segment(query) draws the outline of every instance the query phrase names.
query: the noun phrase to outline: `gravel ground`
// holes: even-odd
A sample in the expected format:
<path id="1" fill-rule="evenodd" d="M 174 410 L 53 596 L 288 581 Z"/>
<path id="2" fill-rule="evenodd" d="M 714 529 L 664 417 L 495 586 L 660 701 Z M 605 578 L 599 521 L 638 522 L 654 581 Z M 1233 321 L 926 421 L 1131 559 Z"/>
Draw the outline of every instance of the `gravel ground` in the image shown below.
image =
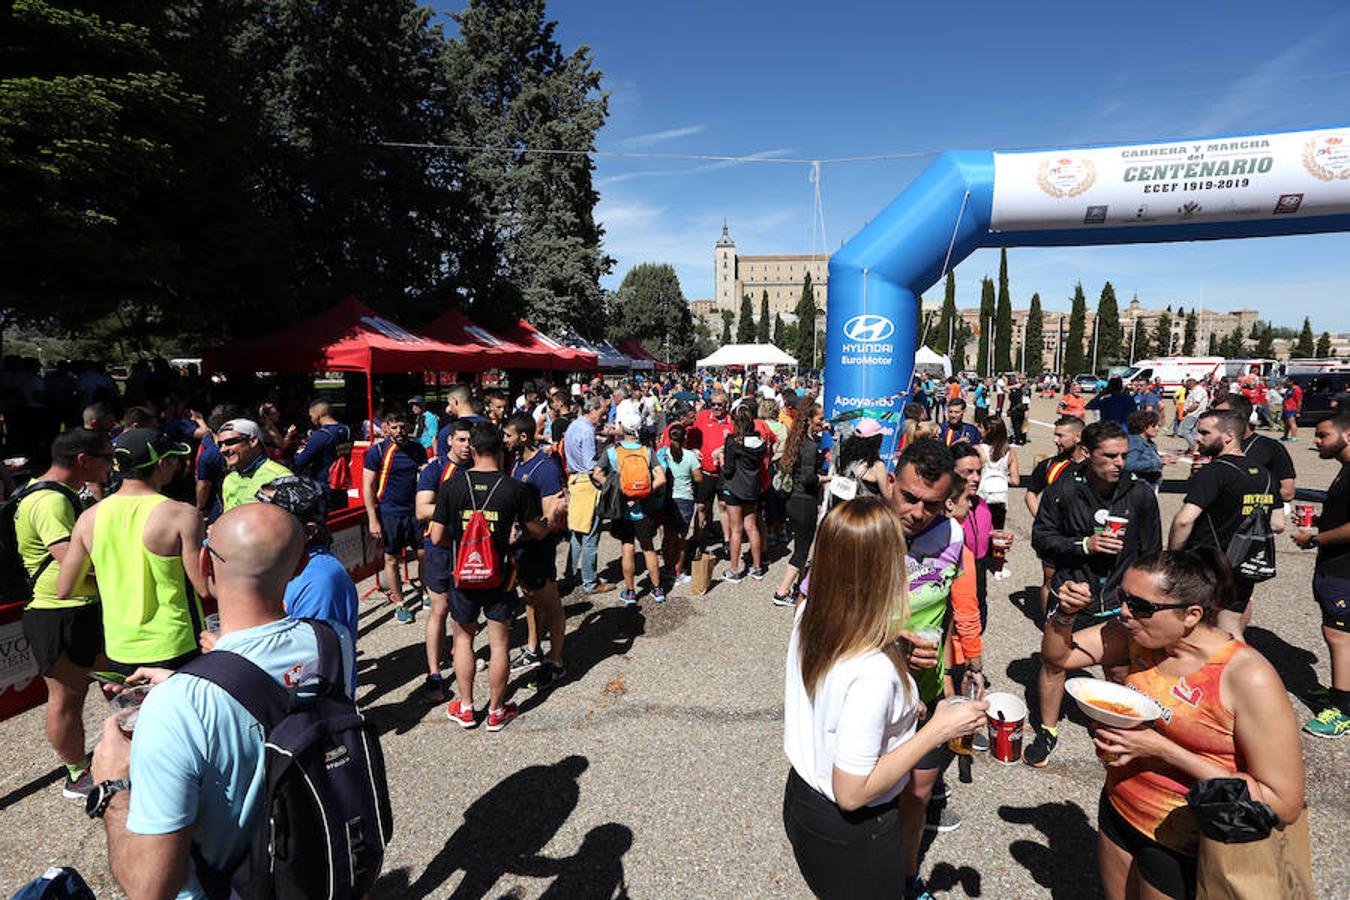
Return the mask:
<path id="1" fill-rule="evenodd" d="M 388 608 L 369 601 L 362 617 L 360 701 L 382 726 L 397 828 L 375 896 L 383 897 L 721 897 L 808 897 L 781 829 L 781 795 L 787 765 L 781 750 L 782 668 L 791 614 L 768 603 L 783 562 L 778 561 L 766 581 L 716 585 L 702 598 L 681 588 L 661 607 L 645 599 L 637 611 L 619 608 L 617 594 L 567 597 L 569 676 L 546 697 L 517 692 L 523 715 L 501 734 L 461 730 L 434 709 L 409 696 L 422 680 L 421 626 L 399 626 Z M 939 897 L 1097 897 L 1095 809 L 1103 778 L 1081 717 L 1073 710 L 1049 765 L 1041 770 L 976 758 L 973 784 L 959 784 L 953 769 L 951 807 L 964 817 L 964 826 L 930 843 L 922 870 Z M 87 820 L 77 804 L 63 799 L 38 709 L 0 724 L 0 894 L 6 896 L 50 864 L 74 865 L 101 896 L 119 896 L 107 872 L 102 827 Z M 1275 662 L 1290 689 L 1301 720 L 1310 710 L 1298 696 L 1328 677 L 1328 662 L 1310 589 L 1312 559 L 1282 539 L 1278 579 L 1257 587 L 1250 641 Z M 1039 583 L 1039 569 L 1027 543 L 1030 522 L 1016 489 L 1009 524 L 1019 539 L 1010 556 L 1013 579 L 991 582 L 985 666 L 996 688 L 1022 693 L 1034 681 L 1040 632 L 1022 610 L 1022 590 Z M 1350 757 L 1350 743 L 1304 738 L 1315 878 L 1320 897 L 1350 896 L 1350 876 L 1335 862 L 1350 843 L 1350 806 L 1336 787 Z M 1335 465 L 1317 460 L 1308 435 L 1292 447 L 1302 486 L 1326 487 Z M 1017 449 L 1025 471 L 1036 453 L 1050 453 L 1049 428 L 1034 423 L 1031 446 Z M 1179 480 L 1162 495 L 1165 524 L 1180 506 Z M 92 732 L 105 712 L 102 702 L 90 701 L 85 718 Z M 1050 401 L 1035 401 L 1033 420 L 1050 421 Z M 617 558 L 617 545 L 605 538 L 601 561 Z M 479 676 L 479 706 L 486 698 L 485 677 Z M 1173 466 L 1168 478 L 1183 479 L 1187 470 Z"/>

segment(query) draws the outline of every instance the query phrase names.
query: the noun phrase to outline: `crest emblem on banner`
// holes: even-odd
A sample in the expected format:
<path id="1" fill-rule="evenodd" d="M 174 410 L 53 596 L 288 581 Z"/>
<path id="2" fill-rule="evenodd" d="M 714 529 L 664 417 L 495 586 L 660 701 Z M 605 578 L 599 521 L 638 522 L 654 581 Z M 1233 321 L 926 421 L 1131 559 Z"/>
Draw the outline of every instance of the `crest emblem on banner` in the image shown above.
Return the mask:
<path id="1" fill-rule="evenodd" d="M 1339 132 L 1311 139 L 1305 146 L 1303 157 L 1304 166 L 1311 175 L 1323 181 L 1344 180 L 1350 179 L 1350 142 Z"/>
<path id="2" fill-rule="evenodd" d="M 1037 183 L 1046 194 L 1055 198 L 1075 197 L 1087 191 L 1095 182 L 1097 174 L 1094 164 L 1088 158 L 1073 156 L 1066 156 L 1045 160 L 1038 166 Z"/>

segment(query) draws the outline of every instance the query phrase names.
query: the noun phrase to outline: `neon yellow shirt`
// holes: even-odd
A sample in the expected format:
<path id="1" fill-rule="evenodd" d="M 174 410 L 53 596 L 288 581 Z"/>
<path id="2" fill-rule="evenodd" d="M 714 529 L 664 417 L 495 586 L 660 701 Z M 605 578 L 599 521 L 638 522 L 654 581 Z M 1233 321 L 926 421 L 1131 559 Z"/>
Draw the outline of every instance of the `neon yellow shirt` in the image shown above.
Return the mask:
<path id="1" fill-rule="evenodd" d="M 261 456 L 243 473 L 232 471 L 227 474 L 222 485 L 222 505 L 224 511 L 256 501 L 256 492 L 266 484 L 276 479 L 293 475 L 289 469 L 265 456 Z"/>
<path id="2" fill-rule="evenodd" d="M 20 501 L 15 518 L 15 529 L 19 553 L 30 578 L 48 557 L 48 547 L 68 541 L 79 512 L 65 495 L 53 488 L 34 491 Z M 69 598 L 62 600 L 57 597 L 56 586 L 61 564 L 53 559 L 33 585 L 33 600 L 27 606 L 31 609 L 77 608 L 98 603 L 99 595 L 92 573 L 88 574 L 77 584 Z"/>

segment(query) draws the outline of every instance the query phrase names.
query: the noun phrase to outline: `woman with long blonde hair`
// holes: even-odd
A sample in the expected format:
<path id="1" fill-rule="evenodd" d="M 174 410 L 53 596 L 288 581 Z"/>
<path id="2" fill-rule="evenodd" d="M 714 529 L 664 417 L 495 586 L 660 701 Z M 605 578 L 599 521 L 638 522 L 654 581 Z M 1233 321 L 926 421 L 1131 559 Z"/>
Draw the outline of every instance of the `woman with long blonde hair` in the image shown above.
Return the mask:
<path id="1" fill-rule="evenodd" d="M 925 727 L 916 730 L 920 709 L 918 692 L 898 645 L 900 625 L 909 619 L 905 563 L 906 545 L 901 525 L 884 500 L 866 496 L 838 504 L 823 519 L 816 536 L 813 569 L 806 598 L 798 608 L 786 659 L 784 748 L 791 765 L 784 796 L 783 822 L 799 868 L 811 891 L 819 898 L 894 898 L 905 884 L 906 864 L 896 798 L 909 780 L 910 771 L 928 753 L 949 740 L 973 732 L 984 725 L 985 702 L 942 703 Z"/>

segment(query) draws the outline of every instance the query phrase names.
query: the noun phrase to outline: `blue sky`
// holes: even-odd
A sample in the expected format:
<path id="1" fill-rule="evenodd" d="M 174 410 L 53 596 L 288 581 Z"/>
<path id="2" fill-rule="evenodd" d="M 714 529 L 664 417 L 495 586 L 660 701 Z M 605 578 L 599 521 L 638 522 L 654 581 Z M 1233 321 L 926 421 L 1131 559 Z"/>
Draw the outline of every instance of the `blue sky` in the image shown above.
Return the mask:
<path id="1" fill-rule="evenodd" d="M 590 45 L 610 96 L 610 119 L 598 138 L 600 150 L 812 159 L 953 149 L 1045 147 L 1167 139 L 1348 124 L 1350 115 L 1350 8 L 1336 3 L 1010 3 L 754 2 L 554 0 L 549 7 L 564 46 Z M 1009 250 L 1011 291 L 1018 308 L 1037 290 L 1048 308 L 1065 308 L 1078 279 L 1093 301 L 1108 277 L 1124 302 L 1136 293 L 1146 305 L 1253 307 L 1278 324 L 1298 325 L 1307 314 L 1317 330 L 1350 331 L 1350 233 L 1186 244 Z M 596 172 L 608 252 L 619 261 L 605 284 L 615 287 L 629 267 L 641 262 L 672 262 L 689 299 L 712 297 L 712 252 L 725 215 L 741 254 L 812 252 L 812 186 L 805 165 L 720 163 L 599 157 Z M 932 158 L 826 165 L 821 176 L 827 249 L 835 249 L 885 206 Z M 956 268 L 959 304 L 977 305 L 980 277 L 997 274 L 997 251 L 978 251 Z"/>

